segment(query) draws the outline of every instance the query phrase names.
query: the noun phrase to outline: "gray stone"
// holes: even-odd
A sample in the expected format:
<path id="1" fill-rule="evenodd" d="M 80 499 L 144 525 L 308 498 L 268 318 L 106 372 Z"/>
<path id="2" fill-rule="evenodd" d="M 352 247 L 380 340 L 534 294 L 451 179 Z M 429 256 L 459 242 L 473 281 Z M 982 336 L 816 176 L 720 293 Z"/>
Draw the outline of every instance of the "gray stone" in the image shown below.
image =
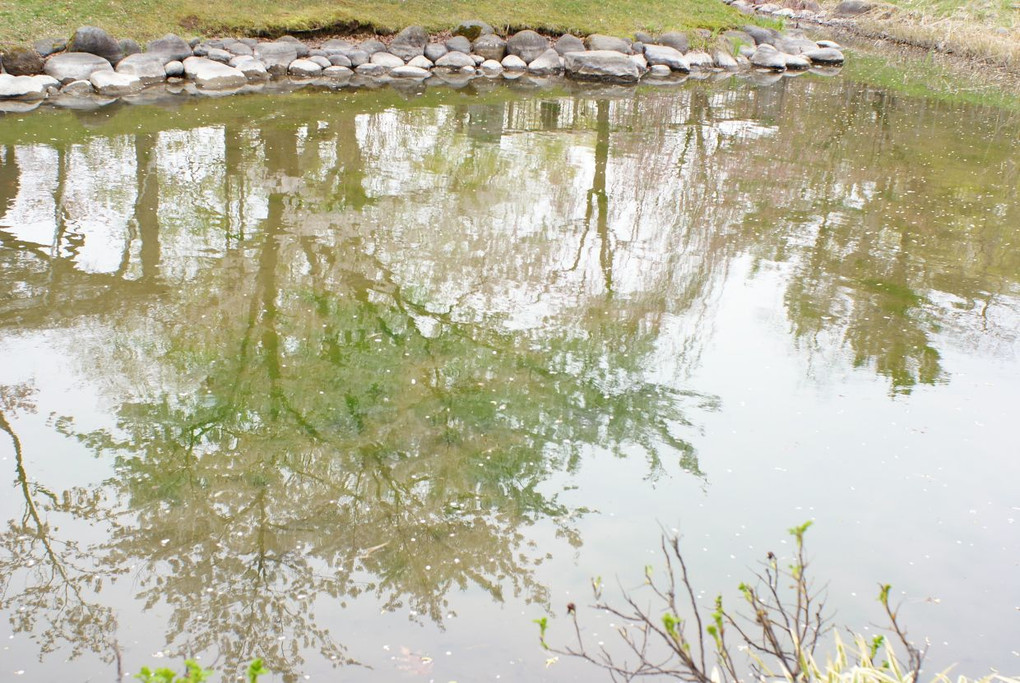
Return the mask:
<path id="1" fill-rule="evenodd" d="M 429 77 L 429 70 L 407 64 L 395 68 L 390 71 L 389 75 L 394 78 L 422 80 Z"/>
<path id="2" fill-rule="evenodd" d="M 752 46 L 756 45 L 754 38 L 749 34 L 743 31 L 731 30 L 723 32 L 722 37 L 736 50 L 742 45 Z"/>
<path id="3" fill-rule="evenodd" d="M 348 54 L 348 57 L 353 67 L 357 67 L 370 62 L 371 54 L 365 51 L 359 49 L 353 51 Z"/>
<path id="4" fill-rule="evenodd" d="M 623 54 L 631 54 L 632 51 L 630 42 L 621 38 L 599 34 L 591 34 L 585 38 L 584 44 L 588 50 L 599 51 L 612 51 L 619 52 Z"/>
<path id="5" fill-rule="evenodd" d="M 349 79 L 353 76 L 353 72 L 350 68 L 343 66 L 331 66 L 323 70 L 323 76 L 336 80 L 344 80 Z"/>
<path id="6" fill-rule="evenodd" d="M 328 53 L 335 53 L 346 54 L 354 49 L 354 44 L 347 40 L 334 38 L 324 42 L 321 47 Z"/>
<path id="7" fill-rule="evenodd" d="M 532 30 L 524 30 L 516 33 L 507 40 L 506 45 L 506 49 L 507 53 L 521 57 L 526 63 L 530 63 L 549 49 L 549 41 L 543 36 Z M 495 59 L 494 57 L 485 56 L 486 59 L 490 58 Z M 477 48 L 475 51 L 478 54 Z"/>
<path id="8" fill-rule="evenodd" d="M 504 67 L 498 62 L 494 60 L 486 60 L 479 67 L 485 76 L 498 76 L 504 71 Z"/>
<path id="9" fill-rule="evenodd" d="M 428 44 L 428 35 L 424 28 L 420 26 L 408 26 L 399 32 L 390 43 L 388 51 L 406 62 L 416 56 L 424 55 L 424 47 Z"/>
<path id="10" fill-rule="evenodd" d="M 185 71 L 183 63 L 177 60 L 173 60 L 164 64 L 164 70 L 168 78 L 180 78 L 185 75 Z"/>
<path id="11" fill-rule="evenodd" d="M 51 55 L 62 51 L 66 49 L 67 45 L 66 39 L 60 38 L 44 38 L 33 43 L 34 49 L 38 52 L 41 57 L 47 57 Z"/>
<path id="12" fill-rule="evenodd" d="M 834 8 L 833 13 L 838 16 L 854 16 L 866 13 L 873 9 L 875 5 L 867 0 L 843 0 Z"/>
<path id="13" fill-rule="evenodd" d="M 809 69 L 812 65 L 811 60 L 802 55 L 797 55 L 783 54 L 786 61 L 786 68 L 789 70 L 804 70 Z"/>
<path id="14" fill-rule="evenodd" d="M 321 57 L 325 58 L 329 56 L 328 55 L 325 50 L 320 49 L 316 48 L 312 48 L 309 52 L 309 58 L 316 57 Z"/>
<path id="15" fill-rule="evenodd" d="M 487 61 L 486 58 L 476 54 L 472 54 L 471 57 L 475 64 L 475 66 L 478 66 L 485 61 Z"/>
<path id="16" fill-rule="evenodd" d="M 690 49 L 690 44 L 687 35 L 679 32 L 667 32 L 658 37 L 655 44 L 671 47 L 679 52 L 684 53 Z"/>
<path id="17" fill-rule="evenodd" d="M 251 46 L 236 40 L 227 43 L 223 49 L 235 56 L 254 56 L 254 50 Z"/>
<path id="18" fill-rule="evenodd" d="M 285 35 L 276 39 L 276 42 L 285 43 L 294 47 L 297 53 L 297 58 L 304 58 L 310 56 L 310 50 L 308 46 L 300 40 L 293 36 Z"/>
<path id="19" fill-rule="evenodd" d="M 775 47 L 782 52 L 793 55 L 803 54 L 805 52 L 818 49 L 817 43 L 802 36 L 794 35 L 782 35 L 775 43 Z"/>
<path id="20" fill-rule="evenodd" d="M 630 44 L 632 53 L 637 54 L 643 54 L 645 49 L 645 43 L 635 41 Z"/>
<path id="21" fill-rule="evenodd" d="M 756 46 L 764 44 L 774 45 L 776 41 L 780 36 L 779 32 L 773 29 L 751 25 L 747 25 L 743 27 L 743 32 L 751 36 Z"/>
<path id="22" fill-rule="evenodd" d="M 439 43 L 430 43 L 425 47 L 423 56 L 433 62 L 434 62 L 447 53 L 449 50 L 447 46 Z M 470 44 L 468 44 L 468 48 L 470 49 Z"/>
<path id="23" fill-rule="evenodd" d="M 118 42 L 103 29 L 91 26 L 84 26 L 77 29 L 68 47 L 68 52 L 81 52 L 93 54 L 102 57 L 112 64 L 116 64 L 124 55 Z"/>
<path id="24" fill-rule="evenodd" d="M 137 54 L 129 55 L 119 62 L 116 68 L 116 72 L 137 77 L 143 85 L 147 85 L 164 81 L 167 77 L 162 57 L 154 54 L 139 53 Z"/>
<path id="25" fill-rule="evenodd" d="M 434 67 L 434 63 L 425 56 L 424 55 L 420 55 L 413 58 L 407 62 L 407 66 L 411 66 L 428 70 Z"/>
<path id="26" fill-rule="evenodd" d="M 118 44 L 122 52 L 126 57 L 134 54 L 138 54 L 142 52 L 141 46 L 135 41 L 129 38 L 124 38 L 119 41 Z"/>
<path id="27" fill-rule="evenodd" d="M 712 68 L 714 65 L 714 60 L 707 52 L 699 50 L 695 50 L 687 53 L 684 57 L 688 64 L 693 69 L 703 69 Z"/>
<path id="28" fill-rule="evenodd" d="M 370 61 L 387 69 L 391 69 L 396 68 L 405 64 L 404 60 L 399 57 L 388 52 L 377 52 L 372 55 Z"/>
<path id="29" fill-rule="evenodd" d="M 786 69 L 786 57 L 769 44 L 763 44 L 758 47 L 750 58 L 751 64 L 757 67 L 778 71 L 782 71 Z"/>
<path id="30" fill-rule="evenodd" d="M 634 82 L 638 80 L 640 73 L 637 65 L 626 55 L 613 51 L 568 52 L 564 57 L 564 64 L 567 74 L 572 77 L 585 80 L 599 80 L 617 82 Z"/>
<path id="31" fill-rule="evenodd" d="M 262 62 L 270 74 L 277 75 L 285 75 L 290 64 L 298 58 L 297 49 L 293 43 L 275 41 L 273 42 L 261 43 L 254 48 L 254 56 Z"/>
<path id="32" fill-rule="evenodd" d="M 362 42 L 357 48 L 364 51 L 370 55 L 382 51 L 386 50 L 385 44 L 378 40 L 374 39 L 370 39 Z"/>
<path id="33" fill-rule="evenodd" d="M 227 64 L 235 55 L 224 49 L 218 48 L 210 48 L 205 56 L 209 59 L 222 63 Z"/>
<path id="34" fill-rule="evenodd" d="M 130 74 L 110 71 L 97 71 L 92 74 L 90 78 L 91 83 L 99 94 L 104 96 L 115 97 L 137 93 L 145 86 L 138 77 Z"/>
<path id="35" fill-rule="evenodd" d="M 383 75 L 387 72 L 386 68 L 380 65 L 369 62 L 358 66 L 355 70 L 356 74 L 367 76 L 379 76 Z"/>
<path id="36" fill-rule="evenodd" d="M 820 48 L 815 50 L 803 53 L 802 56 L 810 60 L 814 63 L 824 65 L 840 65 L 844 63 L 844 55 L 840 50 L 833 48 Z"/>
<path id="37" fill-rule="evenodd" d="M 459 23 L 452 31 L 453 36 L 463 36 L 473 42 L 483 35 L 490 35 L 494 34 L 493 28 L 484 22 L 476 20 L 469 20 Z"/>
<path id="38" fill-rule="evenodd" d="M 31 100 L 5 99 L 0 98 L 0 112 L 15 114 L 25 114 L 35 110 L 41 106 L 42 100 L 40 99 Z"/>
<path id="39" fill-rule="evenodd" d="M 239 69 L 202 57 L 189 57 L 183 61 L 186 75 L 200 87 L 210 89 L 223 89 L 240 87 L 248 83 L 247 76 Z"/>
<path id="40" fill-rule="evenodd" d="M 470 55 L 460 52 L 450 52 L 436 60 L 435 65 L 437 67 L 452 69 L 459 69 L 465 66 L 475 66 L 475 62 Z"/>
<path id="41" fill-rule="evenodd" d="M 499 37 L 493 34 L 484 34 L 472 42 L 472 52 L 486 59 L 492 59 L 500 62 L 507 53 L 506 41 Z"/>
<path id="42" fill-rule="evenodd" d="M 569 52 L 585 51 L 585 46 L 583 41 L 579 38 L 570 34 L 564 34 L 557 39 L 554 45 L 554 49 L 562 56 Z"/>
<path id="43" fill-rule="evenodd" d="M 527 66 L 527 70 L 531 73 L 537 75 L 551 75 L 561 73 L 564 69 L 561 57 L 555 49 L 550 48 L 530 62 Z"/>
<path id="44" fill-rule="evenodd" d="M 8 74 L 14 76 L 28 76 L 42 73 L 44 68 L 44 61 L 39 52 L 33 48 L 15 47 L 4 50 L 3 55 L 3 67 Z"/>
<path id="45" fill-rule="evenodd" d="M 507 55 L 501 62 L 501 64 L 505 70 L 513 72 L 526 70 L 528 65 L 519 57 L 515 55 Z"/>
<path id="46" fill-rule="evenodd" d="M 737 70 L 739 66 L 735 57 L 730 53 L 722 49 L 717 49 L 712 52 L 713 63 L 715 67 L 727 70 Z"/>
<path id="47" fill-rule="evenodd" d="M 831 40 L 818 40 L 817 44 L 819 48 L 826 48 L 838 50 L 842 49 L 841 45 Z"/>
<path id="48" fill-rule="evenodd" d="M 332 66 L 338 66 L 350 69 L 352 66 L 352 61 L 347 55 L 341 54 L 330 54 L 328 60 Z"/>
<path id="49" fill-rule="evenodd" d="M 308 60 L 313 62 L 319 65 L 323 69 L 327 68 L 332 65 L 329 59 L 323 56 L 317 55 L 309 55 Z"/>
<path id="50" fill-rule="evenodd" d="M 472 49 L 472 44 L 470 40 L 464 36 L 453 36 L 444 43 L 448 51 L 454 51 L 466 53 L 470 53 Z"/>
<path id="51" fill-rule="evenodd" d="M 644 55 L 642 54 L 632 54 L 627 56 L 638 66 L 641 73 L 643 73 L 648 70 L 649 65 Z"/>
<path id="52" fill-rule="evenodd" d="M 24 75 L 16 76 L 8 74 L 0 74 L 0 99 L 11 99 L 36 100 L 46 98 L 48 88 L 46 84 L 32 76 Z"/>
<path id="53" fill-rule="evenodd" d="M 46 62 L 44 69 L 45 73 L 55 78 L 62 83 L 68 83 L 75 80 L 88 80 L 92 73 L 100 70 L 113 71 L 113 67 L 109 61 L 97 55 L 80 52 L 67 52 L 51 56 Z"/>
<path id="54" fill-rule="evenodd" d="M 672 71 L 670 67 L 662 64 L 658 64 L 650 66 L 650 75 L 658 77 L 662 77 L 670 75 Z"/>
<path id="55" fill-rule="evenodd" d="M 288 73 L 292 76 L 299 77 L 314 77 L 319 75 L 324 70 L 322 66 L 308 59 L 296 59 L 288 66 Z"/>
<path id="56" fill-rule="evenodd" d="M 685 73 L 690 71 L 690 66 L 680 51 L 672 47 L 664 45 L 646 45 L 644 56 L 649 64 L 653 66 L 659 65 L 663 65 L 674 71 L 684 72 Z"/>
<path id="57" fill-rule="evenodd" d="M 192 48 L 181 38 L 174 34 L 168 34 L 161 38 L 150 42 L 147 44 L 147 52 L 153 54 L 159 54 L 163 59 L 165 64 L 171 61 L 180 61 L 189 57 L 193 54 Z"/>
<path id="58" fill-rule="evenodd" d="M 640 42 L 646 44 L 653 44 L 656 42 L 655 38 L 651 35 L 645 32 L 637 31 L 634 35 L 634 42 Z"/>
<path id="59" fill-rule="evenodd" d="M 86 96 L 92 94 L 95 90 L 91 82 L 87 80 L 76 80 L 64 85 L 60 90 L 61 93 L 74 96 Z"/>
<path id="60" fill-rule="evenodd" d="M 270 74 L 265 65 L 257 59 L 251 56 L 238 56 L 231 62 L 230 66 L 236 68 L 244 74 L 248 82 L 260 82 L 269 80 Z"/>

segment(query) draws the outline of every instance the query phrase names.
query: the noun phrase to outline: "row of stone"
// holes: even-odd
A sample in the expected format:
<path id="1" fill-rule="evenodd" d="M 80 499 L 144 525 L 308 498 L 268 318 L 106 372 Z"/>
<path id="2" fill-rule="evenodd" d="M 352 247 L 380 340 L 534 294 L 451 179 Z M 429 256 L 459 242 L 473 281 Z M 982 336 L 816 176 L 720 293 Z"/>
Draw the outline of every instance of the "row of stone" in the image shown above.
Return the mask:
<path id="1" fill-rule="evenodd" d="M 648 74 L 663 76 L 699 69 L 737 69 L 753 66 L 775 70 L 804 69 L 816 64 L 839 65 L 844 59 L 835 43 L 811 41 L 798 31 L 783 33 L 751 26 L 742 31 L 730 31 L 713 50 L 691 50 L 687 36 L 672 32 L 656 37 L 638 33 L 633 40 L 595 34 L 582 39 L 566 34 L 553 41 L 529 29 L 504 39 L 482 22 L 464 22 L 444 42 L 435 41 L 420 27 L 407 27 L 387 44 L 375 38 L 358 43 L 334 38 L 314 48 L 290 36 L 263 43 L 252 39 L 222 39 L 188 42 L 172 34 L 148 44 L 146 51 L 130 41 L 118 41 L 99 28 L 81 27 L 67 45 L 55 40 L 38 41 L 32 50 L 10 51 L 3 55 L 0 98 L 40 99 L 56 91 L 78 96 L 93 93 L 115 97 L 135 93 L 148 85 L 172 79 L 185 78 L 206 89 L 231 89 L 285 75 L 301 78 L 349 79 L 353 76 L 426 79 L 434 69 L 492 76 L 528 73 L 545 76 L 563 73 L 581 79 L 633 82 Z"/>

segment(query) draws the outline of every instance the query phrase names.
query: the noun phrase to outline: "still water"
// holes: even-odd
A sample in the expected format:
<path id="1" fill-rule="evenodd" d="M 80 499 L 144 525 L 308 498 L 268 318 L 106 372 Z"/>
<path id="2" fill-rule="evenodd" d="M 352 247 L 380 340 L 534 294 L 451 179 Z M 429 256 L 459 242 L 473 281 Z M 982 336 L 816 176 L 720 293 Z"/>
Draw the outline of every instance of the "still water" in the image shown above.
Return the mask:
<path id="1" fill-rule="evenodd" d="M 546 661 L 532 619 L 550 614 L 550 641 L 568 643 L 567 601 L 576 601 L 591 642 L 612 641 L 613 624 L 588 610 L 591 576 L 603 576 L 610 590 L 639 589 L 664 529 L 681 533 L 695 584 L 707 604 L 720 591 L 731 604 L 767 552 L 790 558 L 786 529 L 812 518 L 807 549 L 837 622 L 872 635 L 881 619 L 877 584 L 890 582 L 911 636 L 931 639 L 930 672 L 958 662 L 957 672 L 1020 671 L 1020 164 L 1020 116 L 1005 110 L 906 97 L 845 78 L 810 75 L 766 84 L 729 80 L 650 88 L 576 90 L 521 85 L 251 96 L 4 116 L 0 126 L 0 465 L 6 473 L 0 498 L 0 678 L 108 681 L 191 655 L 225 673 L 260 655 L 279 680 L 601 681 L 578 661 Z"/>

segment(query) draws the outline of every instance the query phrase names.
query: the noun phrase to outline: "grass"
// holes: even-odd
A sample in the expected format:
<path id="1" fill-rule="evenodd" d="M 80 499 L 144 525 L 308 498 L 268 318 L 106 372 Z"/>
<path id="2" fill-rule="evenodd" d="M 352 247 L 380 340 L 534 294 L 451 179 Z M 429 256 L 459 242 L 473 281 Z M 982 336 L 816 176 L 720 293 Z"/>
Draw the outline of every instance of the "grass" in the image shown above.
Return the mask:
<path id="1" fill-rule="evenodd" d="M 554 33 L 607 33 L 627 36 L 638 30 L 656 32 L 704 28 L 715 31 L 747 24 L 749 19 L 718 0 L 635 0 L 624 3 L 607 3 L 597 0 L 491 0 L 485 2 L 414 0 L 246 0 L 181 0 L 170 4 L 164 0 L 56 0 L 15 0 L 0 3 L 0 44 L 25 44 L 45 36 L 68 36 L 80 25 L 98 25 L 116 36 L 145 41 L 173 31 L 185 37 L 195 35 L 277 35 L 292 33 L 374 31 L 390 33 L 416 23 L 435 33 L 449 29 L 463 19 L 480 19 L 503 31 L 526 27 Z"/>

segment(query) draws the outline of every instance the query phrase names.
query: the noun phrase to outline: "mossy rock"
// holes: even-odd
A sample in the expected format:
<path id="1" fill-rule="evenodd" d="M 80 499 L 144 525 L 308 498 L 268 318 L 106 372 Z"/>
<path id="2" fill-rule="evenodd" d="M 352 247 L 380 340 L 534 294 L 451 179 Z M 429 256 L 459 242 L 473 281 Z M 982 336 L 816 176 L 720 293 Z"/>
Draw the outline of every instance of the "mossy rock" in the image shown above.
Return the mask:
<path id="1" fill-rule="evenodd" d="M 452 31 L 453 35 L 458 35 L 463 36 L 472 41 L 483 35 L 495 34 L 494 28 L 484 22 L 477 20 L 467 20 L 460 23 Z"/>
<path id="2" fill-rule="evenodd" d="M 2 64 L 8 74 L 16 76 L 34 75 L 42 73 L 44 65 L 43 59 L 35 49 L 24 47 L 11 47 L 3 49 Z"/>

